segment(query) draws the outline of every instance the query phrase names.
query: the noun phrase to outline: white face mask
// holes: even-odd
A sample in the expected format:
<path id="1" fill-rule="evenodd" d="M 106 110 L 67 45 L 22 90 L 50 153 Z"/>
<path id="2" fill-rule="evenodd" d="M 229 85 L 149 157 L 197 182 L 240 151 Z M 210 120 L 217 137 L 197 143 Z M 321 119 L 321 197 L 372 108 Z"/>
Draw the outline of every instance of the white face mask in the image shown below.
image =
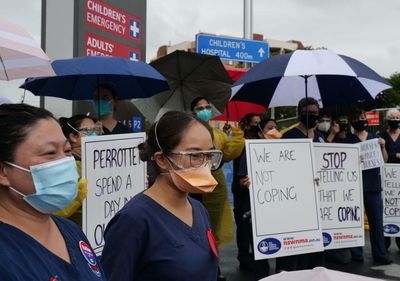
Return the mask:
<path id="1" fill-rule="evenodd" d="M 330 130 L 331 123 L 328 121 L 324 121 L 317 124 L 318 131 L 319 130 L 324 132 L 328 132 L 329 128 Z"/>

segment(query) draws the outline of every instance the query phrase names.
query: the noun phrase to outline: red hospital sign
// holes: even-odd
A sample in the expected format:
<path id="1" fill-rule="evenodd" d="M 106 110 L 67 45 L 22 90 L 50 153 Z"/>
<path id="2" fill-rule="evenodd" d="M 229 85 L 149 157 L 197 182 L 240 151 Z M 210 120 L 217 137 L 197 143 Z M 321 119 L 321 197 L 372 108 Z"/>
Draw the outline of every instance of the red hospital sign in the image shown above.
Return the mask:
<path id="1" fill-rule="evenodd" d="M 126 58 L 135 61 L 141 60 L 141 50 L 127 45 L 125 45 L 115 41 L 107 39 L 89 32 L 86 32 L 85 39 L 86 44 L 85 49 L 86 56 L 112 56 Z"/>
<path id="2" fill-rule="evenodd" d="M 98 0 L 87 0 L 86 7 L 86 17 L 85 21 L 87 25 L 104 31 L 123 38 L 133 41 L 137 43 L 141 43 L 142 37 L 142 22 L 140 18 L 103 2 Z"/>
<path id="3" fill-rule="evenodd" d="M 368 120 L 368 125 L 372 126 L 376 126 L 379 125 L 379 112 L 366 112 L 365 115 L 366 113 L 367 122 Z"/>

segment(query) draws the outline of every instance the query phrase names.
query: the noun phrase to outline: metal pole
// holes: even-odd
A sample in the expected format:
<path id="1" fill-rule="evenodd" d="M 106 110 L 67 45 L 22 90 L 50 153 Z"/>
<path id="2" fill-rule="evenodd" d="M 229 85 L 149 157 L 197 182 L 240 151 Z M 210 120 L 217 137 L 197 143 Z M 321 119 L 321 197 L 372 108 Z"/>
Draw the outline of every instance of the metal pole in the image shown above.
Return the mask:
<path id="1" fill-rule="evenodd" d="M 275 108 L 270 108 L 270 115 L 272 119 L 275 119 Z"/>
<path id="2" fill-rule="evenodd" d="M 244 18 L 243 25 L 244 23 L 243 30 L 244 38 L 247 39 L 252 39 L 252 17 L 253 11 L 252 4 L 252 0 L 244 0 L 244 15 L 243 20 Z"/>
<path id="3" fill-rule="evenodd" d="M 252 39 L 253 29 L 252 22 L 253 13 L 253 9 L 252 0 L 244 0 L 244 5 L 243 24 L 243 38 L 246 39 Z M 251 63 L 246 63 L 243 65 L 247 68 L 249 68 L 251 67 Z"/>

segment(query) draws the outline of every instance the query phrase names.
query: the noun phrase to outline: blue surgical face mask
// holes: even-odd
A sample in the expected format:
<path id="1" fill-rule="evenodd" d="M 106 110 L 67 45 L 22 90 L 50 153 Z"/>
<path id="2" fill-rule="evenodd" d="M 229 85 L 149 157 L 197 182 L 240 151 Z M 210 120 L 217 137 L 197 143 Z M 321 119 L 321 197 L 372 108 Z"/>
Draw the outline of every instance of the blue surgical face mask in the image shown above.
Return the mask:
<path id="1" fill-rule="evenodd" d="M 86 137 L 98 136 L 97 135 L 94 131 L 93 133 L 89 133 L 84 135 Z"/>
<path id="2" fill-rule="evenodd" d="M 196 112 L 196 116 L 200 119 L 206 122 L 208 122 L 212 117 L 212 112 L 210 110 L 204 109 L 206 110 L 203 110 Z"/>
<path id="3" fill-rule="evenodd" d="M 101 116 L 106 116 L 111 113 L 113 108 L 112 101 L 110 100 L 94 100 L 93 103 L 94 109 L 97 114 Z"/>
<path id="4" fill-rule="evenodd" d="M 10 186 L 10 189 L 23 197 L 23 199 L 35 209 L 42 213 L 50 214 L 56 211 L 62 210 L 69 206 L 76 197 L 77 193 L 77 185 L 79 176 L 77 170 L 74 158 L 72 157 L 66 157 L 58 160 L 32 166 L 28 169 L 24 168 L 13 163 L 7 162 L 6 163 L 18 169 L 31 173 L 36 192 L 30 195 L 26 195 Z"/>

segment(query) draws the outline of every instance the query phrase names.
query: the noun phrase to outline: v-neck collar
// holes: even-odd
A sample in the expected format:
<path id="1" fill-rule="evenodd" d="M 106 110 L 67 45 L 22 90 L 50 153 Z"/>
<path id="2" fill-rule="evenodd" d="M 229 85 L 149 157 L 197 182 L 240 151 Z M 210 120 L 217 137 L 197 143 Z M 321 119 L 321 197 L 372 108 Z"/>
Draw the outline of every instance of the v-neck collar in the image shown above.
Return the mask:
<path id="1" fill-rule="evenodd" d="M 399 142 L 400 138 L 400 133 L 397 137 L 396 140 L 393 140 L 393 139 L 389 132 L 387 130 L 386 132 L 388 136 L 388 138 L 393 144 L 397 144 Z"/>
<path id="2" fill-rule="evenodd" d="M 71 263 L 68 262 L 57 255 L 48 249 L 27 233 L 16 227 L 7 223 L 0 221 L 0 228 L 2 224 L 3 225 L 8 228 L 12 229 L 18 233 L 18 235 L 24 236 L 27 240 L 30 240 L 33 244 L 37 246 L 43 251 L 44 251 L 49 254 L 53 257 L 60 261 L 64 264 L 71 268 L 71 269 L 76 270 L 75 266 L 75 257 L 73 253 L 73 251 L 71 251 L 73 245 L 69 244 L 71 243 L 64 234 L 61 230 L 62 227 L 60 226 L 58 221 L 52 216 L 51 217 L 51 218 L 56 225 L 62 236 L 65 242 L 68 253 Z"/>
<path id="3" fill-rule="evenodd" d="M 178 224 L 191 231 L 191 232 L 195 230 L 197 227 L 197 220 L 198 222 L 196 211 L 194 207 L 190 197 L 188 197 L 189 204 L 191 205 L 192 209 L 192 226 L 190 226 L 183 221 L 155 200 L 149 196 L 143 193 L 142 194 L 146 201 L 155 206 L 163 213 L 168 217 L 172 217 L 174 221 Z"/>

